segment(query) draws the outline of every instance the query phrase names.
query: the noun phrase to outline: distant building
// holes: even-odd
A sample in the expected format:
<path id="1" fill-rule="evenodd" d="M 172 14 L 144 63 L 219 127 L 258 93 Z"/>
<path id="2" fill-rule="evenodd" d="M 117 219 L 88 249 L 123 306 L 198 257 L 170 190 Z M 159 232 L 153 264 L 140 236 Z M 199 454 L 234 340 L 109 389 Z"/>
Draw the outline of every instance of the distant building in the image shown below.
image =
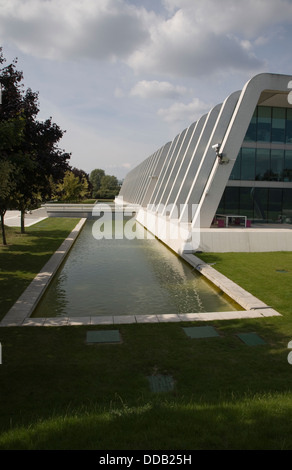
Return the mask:
<path id="1" fill-rule="evenodd" d="M 282 240 L 279 248 L 272 242 L 263 243 L 263 248 L 257 251 L 276 249 L 290 249 L 292 222 L 292 95 L 292 76 L 273 74 L 260 74 L 251 79 L 242 90 L 232 94 L 186 129 L 127 174 L 116 201 L 117 203 L 136 204 L 141 208 L 137 218 L 149 229 L 158 233 L 161 217 L 165 219 L 167 224 L 176 224 L 191 231 L 200 226 L 201 232 L 201 240 L 200 249 L 221 248 L 214 245 L 215 237 L 221 244 L 218 230 L 207 243 L 206 230 L 215 227 L 241 228 L 244 224 L 245 231 L 243 236 L 251 242 L 251 252 L 258 231 L 251 232 L 248 227 L 259 228 L 261 224 L 274 224 L 285 231 L 277 232 L 277 241 Z M 235 242 L 235 230 L 231 236 L 235 251 L 240 251 L 239 236 Z M 173 248 L 178 252 L 185 251 L 181 244 Z M 218 251 L 229 251 L 226 245 Z"/>

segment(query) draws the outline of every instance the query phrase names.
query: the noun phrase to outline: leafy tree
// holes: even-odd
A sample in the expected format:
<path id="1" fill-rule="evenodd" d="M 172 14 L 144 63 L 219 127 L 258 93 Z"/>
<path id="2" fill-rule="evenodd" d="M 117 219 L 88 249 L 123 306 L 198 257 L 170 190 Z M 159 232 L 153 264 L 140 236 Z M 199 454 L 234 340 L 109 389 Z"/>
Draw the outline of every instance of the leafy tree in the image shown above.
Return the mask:
<path id="1" fill-rule="evenodd" d="M 90 177 L 89 177 L 91 185 L 92 185 L 92 196 L 94 197 L 98 197 L 98 193 L 101 187 L 101 183 L 102 177 L 106 176 L 105 175 L 105 171 L 102 169 L 95 169 L 90 173 Z"/>
<path id="2" fill-rule="evenodd" d="M 9 158 L 9 154 L 11 158 L 11 150 L 14 146 L 19 145 L 22 138 L 24 121 L 20 118 L 10 119 L 6 121 L 0 122 L 0 211 L 2 235 L 2 240 L 4 245 L 7 244 L 5 232 L 4 216 L 12 201 L 16 185 L 15 182 L 15 177 L 16 169 L 13 161 L 17 154 L 13 154 L 13 159 Z"/>
<path id="3" fill-rule="evenodd" d="M 64 178 L 63 182 L 59 184 L 57 189 L 60 194 L 63 201 L 75 201 L 81 199 L 87 195 L 88 191 L 88 184 L 86 178 L 82 177 L 81 179 L 77 176 L 75 176 L 73 171 L 67 171 Z"/>
<path id="4" fill-rule="evenodd" d="M 71 170 L 74 174 L 74 175 L 79 177 L 80 181 L 84 180 L 87 184 L 87 193 L 83 196 L 91 196 L 92 194 L 92 185 L 91 183 L 89 174 L 87 174 L 84 170 L 78 169 L 74 167 L 75 168 L 71 168 Z"/>
<path id="5" fill-rule="evenodd" d="M 9 162 L 4 160 L 0 160 L 0 213 L 1 221 L 2 237 L 3 245 L 7 245 L 5 230 L 4 218 L 10 198 L 11 191 L 13 186 L 12 182 L 13 180 L 11 176 L 13 171 L 13 166 Z"/>
<path id="6" fill-rule="evenodd" d="M 115 197 L 119 192 L 120 188 L 118 181 L 116 177 L 112 175 L 104 175 L 101 180 L 101 184 L 99 194 L 101 198 L 106 198 L 111 199 Z"/>
<path id="7" fill-rule="evenodd" d="M 34 93 L 30 88 L 24 93 L 22 82 L 23 74 L 16 69 L 17 58 L 13 63 L 0 69 L 0 82 L 3 88 L 2 97 L 2 105 L 0 105 L 0 124 L 4 125 L 12 119 L 21 119 L 23 123 L 22 141 L 14 141 L 6 152 L 6 157 L 14 167 L 13 177 L 14 193 L 10 201 L 16 209 L 21 210 L 21 231 L 24 232 L 24 215 L 26 210 L 33 207 L 42 199 L 50 198 L 52 189 L 52 180 L 57 183 L 62 180 L 66 171 L 70 168 L 68 162 L 71 155 L 58 148 L 58 143 L 64 133 L 50 118 L 43 122 L 36 120 L 39 112 L 38 93 Z M 1 47 L 0 49 L 0 65 L 5 62 Z"/>

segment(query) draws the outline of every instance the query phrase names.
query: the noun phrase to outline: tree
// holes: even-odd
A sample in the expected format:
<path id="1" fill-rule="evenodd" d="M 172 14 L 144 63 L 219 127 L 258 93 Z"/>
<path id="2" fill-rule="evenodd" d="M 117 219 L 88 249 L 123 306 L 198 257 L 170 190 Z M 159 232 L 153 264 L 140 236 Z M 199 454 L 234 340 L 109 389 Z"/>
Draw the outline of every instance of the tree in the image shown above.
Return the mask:
<path id="1" fill-rule="evenodd" d="M 90 181 L 92 185 L 92 196 L 95 198 L 113 199 L 119 192 L 120 186 L 116 177 L 112 175 L 107 175 L 104 170 L 100 169 L 94 169 L 90 174 Z"/>
<path id="2" fill-rule="evenodd" d="M 101 184 L 99 193 L 101 198 L 109 199 L 113 199 L 119 192 L 120 188 L 118 181 L 116 177 L 112 175 L 104 175 L 101 180 Z"/>
<path id="3" fill-rule="evenodd" d="M 58 143 L 64 133 L 56 124 L 52 122 L 52 118 L 39 122 L 37 116 L 39 112 L 38 93 L 33 92 L 30 88 L 24 93 L 22 83 L 23 73 L 16 69 L 17 58 L 13 63 L 0 69 L 0 83 L 2 87 L 2 105 L 0 105 L 0 124 L 4 125 L 11 120 L 21 119 L 23 123 L 22 141 L 14 141 L 10 147 L 6 149 L 6 157 L 14 167 L 13 177 L 14 193 L 10 201 L 16 209 L 21 210 L 21 231 L 24 232 L 24 215 L 26 210 L 33 207 L 42 199 L 50 198 L 52 189 L 52 181 L 57 183 L 62 180 L 66 171 L 70 168 L 68 162 L 70 154 L 58 148 Z M 0 49 L 0 65 L 5 62 L 1 47 Z"/>
<path id="4" fill-rule="evenodd" d="M 101 187 L 101 183 L 102 177 L 106 176 L 105 175 L 105 171 L 101 169 L 95 169 L 90 173 L 90 177 L 89 177 L 91 185 L 92 185 L 92 196 L 95 197 L 93 198 L 98 197 L 98 193 Z"/>
<path id="5" fill-rule="evenodd" d="M 92 195 L 92 185 L 91 183 L 89 174 L 87 174 L 84 170 L 78 169 L 74 167 L 75 168 L 71 168 L 71 170 L 74 174 L 74 175 L 79 177 L 80 181 L 84 180 L 84 183 L 86 180 L 87 186 L 87 193 L 83 195 L 85 196 L 83 197 L 88 196 L 88 197 Z"/>
<path id="6" fill-rule="evenodd" d="M 82 177 L 81 179 L 77 176 L 74 175 L 73 171 L 67 171 L 64 178 L 63 182 L 58 185 L 57 190 L 60 194 L 63 201 L 71 202 L 81 199 L 87 195 L 88 189 L 88 184 L 86 178 Z"/>
<path id="7" fill-rule="evenodd" d="M 4 216 L 12 201 L 16 185 L 15 182 L 15 175 L 16 169 L 9 156 L 11 157 L 11 149 L 19 144 L 22 138 L 24 121 L 20 118 L 10 119 L 6 121 L 0 122 L 0 211 L 2 235 L 2 240 L 4 245 L 7 244 L 5 231 Z M 16 156 L 14 153 L 13 155 L 14 159 Z"/>
<path id="8" fill-rule="evenodd" d="M 13 186 L 12 185 L 12 181 L 11 174 L 12 176 L 13 166 L 9 162 L 4 160 L 0 160 L 0 213 L 1 221 L 2 237 L 3 245 L 7 245 L 5 230 L 4 217 L 9 203 L 11 191 Z"/>

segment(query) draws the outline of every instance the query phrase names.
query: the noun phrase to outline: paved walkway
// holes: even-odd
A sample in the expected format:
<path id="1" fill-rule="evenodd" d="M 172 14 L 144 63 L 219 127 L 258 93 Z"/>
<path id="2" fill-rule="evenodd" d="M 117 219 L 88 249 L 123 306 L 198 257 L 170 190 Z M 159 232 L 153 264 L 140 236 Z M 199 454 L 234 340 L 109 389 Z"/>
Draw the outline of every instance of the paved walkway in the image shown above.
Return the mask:
<path id="1" fill-rule="evenodd" d="M 39 208 L 41 209 L 37 209 L 30 212 L 25 215 L 25 226 L 28 227 L 35 224 L 40 221 L 45 219 L 47 216 L 46 209 L 44 208 Z M 5 225 L 9 226 L 10 227 L 20 227 L 21 224 L 20 211 L 13 210 L 11 211 L 7 211 L 5 215 Z"/>

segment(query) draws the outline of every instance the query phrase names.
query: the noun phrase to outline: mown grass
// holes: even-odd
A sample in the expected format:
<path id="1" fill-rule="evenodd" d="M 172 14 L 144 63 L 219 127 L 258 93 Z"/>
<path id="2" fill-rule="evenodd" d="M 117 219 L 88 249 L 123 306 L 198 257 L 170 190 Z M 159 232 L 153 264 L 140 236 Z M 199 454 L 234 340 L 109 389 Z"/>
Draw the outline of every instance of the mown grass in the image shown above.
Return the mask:
<path id="1" fill-rule="evenodd" d="M 282 313 L 281 317 L 245 320 L 219 321 L 209 323 L 217 329 L 220 337 L 192 340 L 184 334 L 183 326 L 199 326 L 204 323 L 137 324 L 94 327 L 38 327 L 0 328 L 3 362 L 0 366 L 0 449 L 85 449 L 116 450 L 277 449 L 292 449 L 292 367 L 288 362 L 288 343 L 292 338 L 292 314 L 288 301 L 291 287 L 292 253 L 264 253 L 251 256 L 239 254 L 205 254 L 201 256 L 208 262 L 217 263 L 213 266 L 231 277 Z M 86 345 L 86 331 L 91 330 L 119 328 L 122 340 L 119 344 Z M 152 393 L 147 376 L 157 373 L 171 375 L 175 382 L 174 390 L 168 392 Z M 256 332 L 266 343 L 259 346 L 247 346 L 236 335 L 242 332 Z M 38 239 L 41 247 L 46 234 L 44 229 L 37 238 L 32 238 L 33 252 L 38 250 Z"/>
<path id="2" fill-rule="evenodd" d="M 253 294 L 262 299 L 269 305 L 271 305 L 281 313 L 292 313 L 291 304 L 292 270 L 292 252 L 270 252 L 266 253 L 205 253 L 200 256 L 202 260 L 208 263 L 212 263 L 212 266 Z"/>

